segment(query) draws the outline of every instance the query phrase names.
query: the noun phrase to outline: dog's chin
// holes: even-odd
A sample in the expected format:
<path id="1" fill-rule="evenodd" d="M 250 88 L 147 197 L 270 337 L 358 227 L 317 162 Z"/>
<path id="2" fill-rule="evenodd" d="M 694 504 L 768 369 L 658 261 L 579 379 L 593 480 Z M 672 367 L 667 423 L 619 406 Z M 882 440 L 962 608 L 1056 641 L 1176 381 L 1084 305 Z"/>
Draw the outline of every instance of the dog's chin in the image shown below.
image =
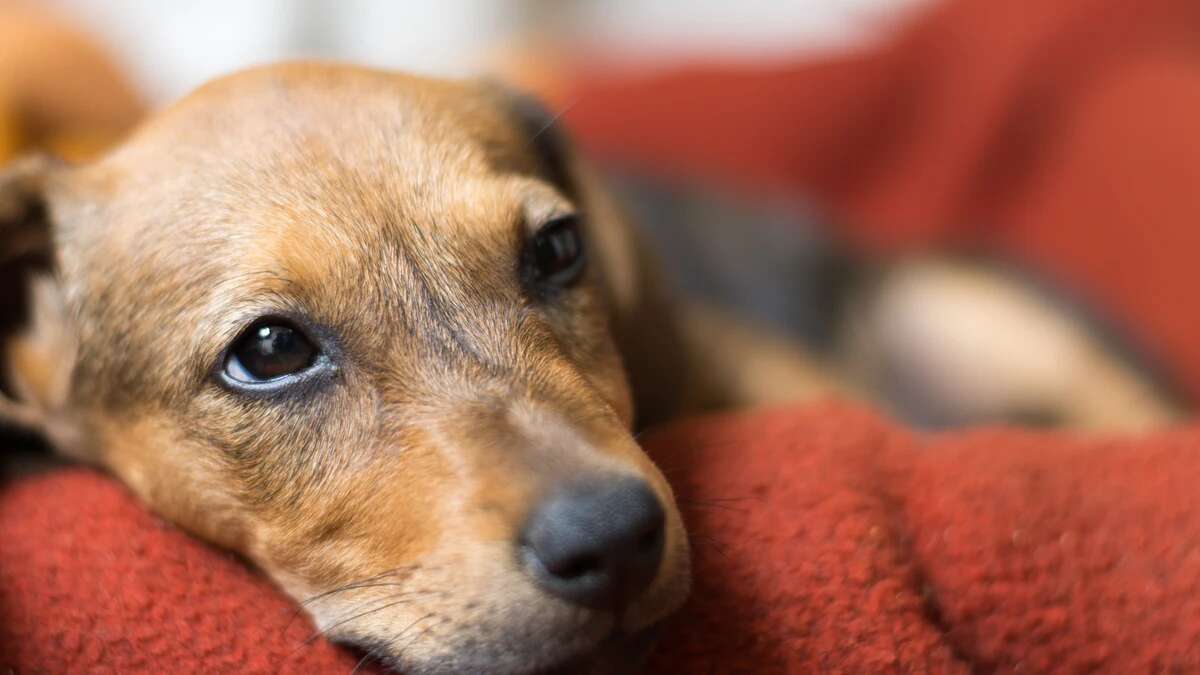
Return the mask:
<path id="1" fill-rule="evenodd" d="M 639 672 L 651 652 L 660 629 L 655 625 L 632 634 L 614 631 L 590 648 L 565 650 L 561 658 L 547 658 L 545 644 L 531 645 L 526 667 L 504 668 L 502 672 L 512 675 L 625 675 Z M 372 645 L 369 640 L 360 642 L 357 646 L 379 662 L 395 672 L 407 675 L 444 675 L 468 673 L 496 673 L 498 663 L 516 664 L 523 660 L 520 654 L 511 652 L 502 654 L 464 649 L 437 659 L 420 661 L 389 653 L 385 647 Z"/>
<path id="2" fill-rule="evenodd" d="M 556 666 L 536 672 L 548 675 L 621 675 L 638 672 L 648 657 L 657 637 L 658 630 L 656 626 L 631 634 L 614 634 L 589 653 L 566 661 Z"/>

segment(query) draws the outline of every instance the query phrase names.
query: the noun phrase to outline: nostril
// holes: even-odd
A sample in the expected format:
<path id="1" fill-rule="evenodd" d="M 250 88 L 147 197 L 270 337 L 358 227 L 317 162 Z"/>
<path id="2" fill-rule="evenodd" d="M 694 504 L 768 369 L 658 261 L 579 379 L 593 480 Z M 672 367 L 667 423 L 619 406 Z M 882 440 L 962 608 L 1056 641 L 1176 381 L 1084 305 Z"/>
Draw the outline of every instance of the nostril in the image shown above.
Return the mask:
<path id="1" fill-rule="evenodd" d="M 628 601 L 646 589 L 657 574 L 664 547 L 664 511 L 657 497 L 642 480 L 619 477 L 574 484 L 553 493 L 534 510 L 522 534 L 520 550 L 531 576 L 546 590 L 572 602 L 595 607 L 614 607 Z"/>
<path id="2" fill-rule="evenodd" d="M 591 573 L 597 572 L 602 566 L 602 561 L 599 556 L 592 556 L 588 555 L 566 560 L 561 565 L 555 566 L 547 566 L 548 571 L 558 577 L 569 580 L 578 578 Z"/>

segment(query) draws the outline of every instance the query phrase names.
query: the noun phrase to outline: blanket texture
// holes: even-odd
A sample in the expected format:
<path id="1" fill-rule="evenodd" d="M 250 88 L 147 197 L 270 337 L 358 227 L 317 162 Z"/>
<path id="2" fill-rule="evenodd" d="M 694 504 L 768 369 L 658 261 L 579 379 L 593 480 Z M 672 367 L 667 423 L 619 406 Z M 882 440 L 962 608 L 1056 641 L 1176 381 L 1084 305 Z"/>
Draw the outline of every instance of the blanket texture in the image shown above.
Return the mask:
<path id="1" fill-rule="evenodd" d="M 1086 672 L 1200 672 L 1200 447 L 1200 431 L 1188 430 L 1135 440 L 1086 442 L 1058 436 L 995 430 L 922 438 L 848 406 L 829 405 L 693 421 L 654 434 L 647 446 L 674 479 L 693 539 L 696 588 L 687 608 L 671 620 L 648 673 L 838 672 L 849 673 Z M 272 585 L 233 556 L 197 542 L 148 514 L 121 488 L 98 474 L 77 470 L 17 482 L 0 490 L 0 664 L 17 673 L 156 672 L 349 673 L 360 655 L 312 637 L 312 625 Z"/>

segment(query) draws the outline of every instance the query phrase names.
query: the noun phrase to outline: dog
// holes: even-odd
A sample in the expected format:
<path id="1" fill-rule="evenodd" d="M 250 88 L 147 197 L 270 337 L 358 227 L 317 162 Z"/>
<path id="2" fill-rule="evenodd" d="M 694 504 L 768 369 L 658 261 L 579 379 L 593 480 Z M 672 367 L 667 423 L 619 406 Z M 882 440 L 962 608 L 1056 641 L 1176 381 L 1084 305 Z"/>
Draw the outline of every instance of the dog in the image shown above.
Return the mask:
<path id="1" fill-rule="evenodd" d="M 216 80 L 146 121 L 108 154 L 77 167 L 37 155 L 13 163 L 0 178 L 0 264 L 12 283 L 3 289 L 5 364 L 0 420 L 36 432 L 64 456 L 105 468 L 166 519 L 208 541 L 243 554 L 307 609 L 323 636 L 354 645 L 407 673 L 626 672 L 640 661 L 659 622 L 682 604 L 689 590 L 688 540 L 669 484 L 634 440 L 635 428 L 691 409 L 753 399 L 736 345 L 771 358 L 791 356 L 783 345 L 762 351 L 750 336 L 689 341 L 651 261 L 618 207 L 540 106 L 489 81 L 442 81 L 342 65 L 297 62 L 258 68 Z M 767 399 L 778 398 L 790 376 L 801 390 L 811 384 L 806 365 L 766 369 Z"/>

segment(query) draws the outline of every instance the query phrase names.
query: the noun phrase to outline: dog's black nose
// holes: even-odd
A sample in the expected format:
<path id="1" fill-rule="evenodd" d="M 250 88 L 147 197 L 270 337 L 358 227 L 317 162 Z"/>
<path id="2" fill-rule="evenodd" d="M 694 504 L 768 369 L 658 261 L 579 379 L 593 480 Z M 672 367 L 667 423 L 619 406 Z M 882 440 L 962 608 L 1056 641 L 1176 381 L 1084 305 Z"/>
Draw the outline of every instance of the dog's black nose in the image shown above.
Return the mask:
<path id="1" fill-rule="evenodd" d="M 629 602 L 646 589 L 655 577 L 663 554 L 664 538 L 664 514 L 662 505 L 646 483 L 634 478 L 618 478 L 577 483 L 550 495 L 535 509 L 522 534 L 521 553 L 527 568 L 540 585 L 551 593 L 574 603 L 596 608 L 618 608 Z"/>

